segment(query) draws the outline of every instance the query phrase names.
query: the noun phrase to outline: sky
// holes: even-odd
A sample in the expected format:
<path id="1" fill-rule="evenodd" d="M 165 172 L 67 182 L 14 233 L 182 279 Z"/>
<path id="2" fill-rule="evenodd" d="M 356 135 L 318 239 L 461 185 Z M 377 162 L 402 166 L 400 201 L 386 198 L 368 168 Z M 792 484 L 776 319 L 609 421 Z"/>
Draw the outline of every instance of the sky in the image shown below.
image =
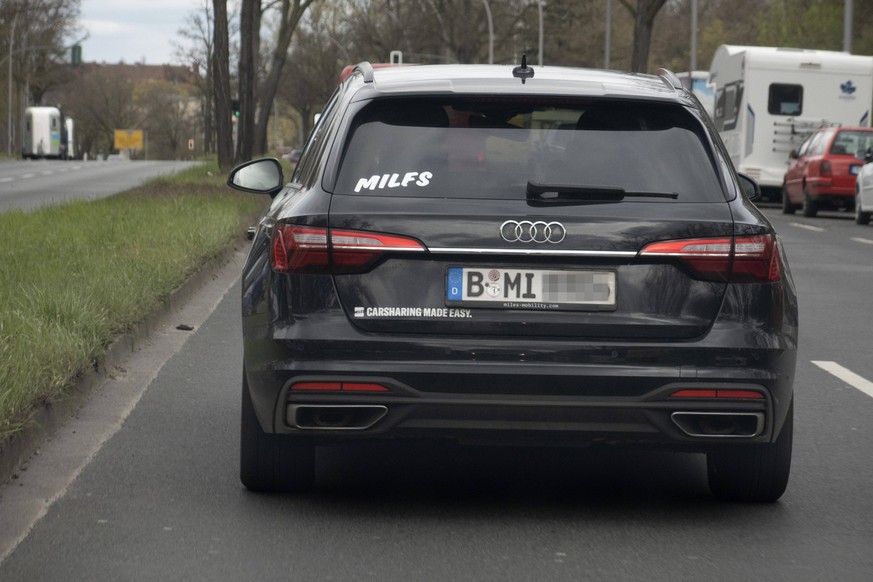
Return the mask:
<path id="1" fill-rule="evenodd" d="M 178 35 L 179 29 L 186 28 L 189 15 L 196 11 L 203 11 L 204 0 L 81 0 L 80 24 L 83 36 L 87 32 L 90 36 L 82 43 L 83 51 L 82 59 L 86 62 L 127 63 L 143 63 L 153 65 L 177 63 L 174 57 L 175 45 L 184 42 Z"/>

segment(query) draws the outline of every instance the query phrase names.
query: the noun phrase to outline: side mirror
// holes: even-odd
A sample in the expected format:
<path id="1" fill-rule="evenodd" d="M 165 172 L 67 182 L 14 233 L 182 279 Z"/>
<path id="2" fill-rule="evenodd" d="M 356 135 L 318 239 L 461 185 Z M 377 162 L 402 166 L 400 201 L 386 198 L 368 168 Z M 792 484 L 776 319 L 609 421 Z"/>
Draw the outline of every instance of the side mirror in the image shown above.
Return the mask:
<path id="1" fill-rule="evenodd" d="M 762 195 L 761 188 L 757 182 L 745 174 L 737 173 L 739 183 L 744 193 L 750 201 L 756 201 L 760 199 Z"/>
<path id="2" fill-rule="evenodd" d="M 243 163 L 232 170 L 228 176 L 227 185 L 237 190 L 253 193 L 266 194 L 273 197 L 284 188 L 284 176 L 280 161 L 274 158 L 263 158 Z"/>
<path id="3" fill-rule="evenodd" d="M 792 159 L 798 159 L 799 157 L 797 150 L 793 149 L 792 149 L 789 154 L 789 158 Z"/>

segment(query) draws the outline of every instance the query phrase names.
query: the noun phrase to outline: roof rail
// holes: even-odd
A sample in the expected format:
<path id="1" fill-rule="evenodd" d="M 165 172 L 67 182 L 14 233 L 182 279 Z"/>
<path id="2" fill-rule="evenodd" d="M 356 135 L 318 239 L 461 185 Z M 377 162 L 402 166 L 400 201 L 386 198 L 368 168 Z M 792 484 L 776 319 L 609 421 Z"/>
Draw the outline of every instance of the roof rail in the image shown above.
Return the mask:
<path id="1" fill-rule="evenodd" d="M 667 69 L 663 68 L 659 68 L 656 73 L 669 88 L 679 90 L 685 89 L 683 85 L 677 76 L 671 71 Z"/>
<path id="2" fill-rule="evenodd" d="M 369 61 L 362 61 L 355 66 L 355 70 L 362 72 L 364 83 L 372 83 L 374 80 L 374 69 Z"/>

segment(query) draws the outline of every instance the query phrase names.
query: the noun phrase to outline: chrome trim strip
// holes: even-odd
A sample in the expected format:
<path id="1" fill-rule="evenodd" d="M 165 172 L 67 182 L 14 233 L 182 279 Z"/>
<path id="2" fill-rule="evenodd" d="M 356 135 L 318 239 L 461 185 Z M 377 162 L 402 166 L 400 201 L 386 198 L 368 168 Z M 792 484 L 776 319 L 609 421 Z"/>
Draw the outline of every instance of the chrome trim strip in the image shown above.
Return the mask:
<path id="1" fill-rule="evenodd" d="M 375 251 L 388 253 L 391 252 L 426 252 L 425 248 L 420 246 L 396 247 L 374 245 L 360 246 L 344 244 L 335 244 L 331 246 L 334 250 L 353 251 Z"/>
<path id="2" fill-rule="evenodd" d="M 477 248 L 428 248 L 428 251 L 435 254 L 491 254 L 514 255 L 567 256 L 592 257 L 613 257 L 632 258 L 637 256 L 639 252 L 633 251 L 610 251 L 576 250 L 538 249 Z"/>

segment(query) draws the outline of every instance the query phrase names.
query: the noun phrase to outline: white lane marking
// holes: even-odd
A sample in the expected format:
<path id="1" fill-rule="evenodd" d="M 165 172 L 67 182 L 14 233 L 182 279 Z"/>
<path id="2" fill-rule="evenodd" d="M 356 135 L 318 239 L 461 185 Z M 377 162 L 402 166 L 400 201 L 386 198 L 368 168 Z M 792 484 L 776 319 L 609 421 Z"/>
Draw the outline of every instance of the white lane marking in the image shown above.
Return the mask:
<path id="1" fill-rule="evenodd" d="M 826 230 L 823 228 L 796 222 L 791 222 L 790 225 L 795 227 L 804 229 L 817 232 L 823 232 Z"/>
<path id="2" fill-rule="evenodd" d="M 867 239 L 866 238 L 852 237 L 851 240 L 860 243 L 873 245 L 873 240 Z"/>
<path id="3" fill-rule="evenodd" d="M 855 388 L 873 398 L 873 382 L 872 382 L 834 362 L 830 361 L 812 361 L 812 363 L 826 371 Z"/>
<path id="4" fill-rule="evenodd" d="M 71 171 L 77 171 L 83 169 L 83 166 L 77 165 L 69 168 L 63 168 L 56 171 L 49 170 L 45 171 L 41 171 L 40 174 L 45 176 L 52 175 L 57 172 L 62 174 Z M 6 183 L 14 181 L 17 179 L 28 179 L 36 177 L 36 173 L 28 173 L 23 175 L 22 175 L 17 178 L 13 177 L 8 177 L 0 178 L 0 183 Z M 870 242 L 873 244 L 873 241 Z"/>

